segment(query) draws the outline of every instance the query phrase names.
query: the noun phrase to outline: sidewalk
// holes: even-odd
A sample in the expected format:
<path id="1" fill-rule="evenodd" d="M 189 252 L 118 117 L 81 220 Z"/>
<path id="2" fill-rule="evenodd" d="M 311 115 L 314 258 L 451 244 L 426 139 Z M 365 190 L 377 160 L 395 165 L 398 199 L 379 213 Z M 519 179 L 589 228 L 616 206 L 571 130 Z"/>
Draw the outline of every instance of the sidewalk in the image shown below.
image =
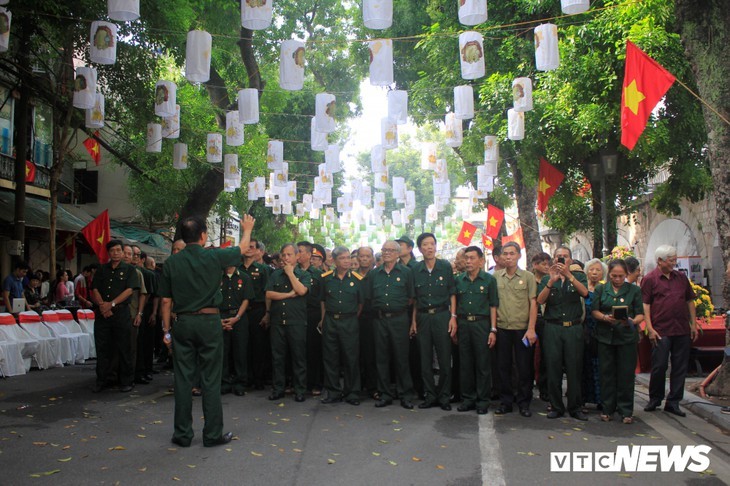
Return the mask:
<path id="1" fill-rule="evenodd" d="M 730 414 L 723 414 L 721 411 L 722 406 L 704 399 L 693 393 L 685 389 L 684 397 L 680 405 L 685 409 L 706 420 L 710 423 L 720 428 L 722 432 L 726 434 L 730 433 Z M 641 373 L 636 375 L 636 382 L 648 388 L 650 377 L 650 373 Z M 643 408 L 644 404 L 637 403 L 635 406 Z M 692 378 L 687 378 L 688 381 L 693 380 Z M 696 380 L 701 380 L 701 378 L 696 378 Z"/>

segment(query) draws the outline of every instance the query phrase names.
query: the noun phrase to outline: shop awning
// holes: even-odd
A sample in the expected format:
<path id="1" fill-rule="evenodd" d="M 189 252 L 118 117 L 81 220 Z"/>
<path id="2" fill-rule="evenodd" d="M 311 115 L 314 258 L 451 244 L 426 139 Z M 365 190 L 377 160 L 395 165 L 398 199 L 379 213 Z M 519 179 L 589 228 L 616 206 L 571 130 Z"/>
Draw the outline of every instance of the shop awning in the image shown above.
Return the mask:
<path id="1" fill-rule="evenodd" d="M 28 196 L 25 200 L 25 226 L 46 229 L 50 229 L 50 202 L 47 200 Z M 83 220 L 65 210 L 60 204 L 57 208 L 56 219 L 57 231 L 78 232 L 87 224 Z M 0 220 L 10 224 L 14 224 L 15 192 L 6 190 L 0 190 Z"/>

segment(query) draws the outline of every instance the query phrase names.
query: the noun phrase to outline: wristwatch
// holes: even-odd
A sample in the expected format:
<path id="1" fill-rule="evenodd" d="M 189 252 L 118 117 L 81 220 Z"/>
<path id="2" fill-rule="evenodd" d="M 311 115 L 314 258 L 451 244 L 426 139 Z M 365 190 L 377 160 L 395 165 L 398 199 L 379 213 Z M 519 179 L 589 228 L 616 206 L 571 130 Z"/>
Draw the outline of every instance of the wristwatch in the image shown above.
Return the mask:
<path id="1" fill-rule="evenodd" d="M 497 329 L 495 328 L 491 328 L 490 332 L 493 333 L 497 334 L 495 333 L 497 333 Z"/>
<path id="2" fill-rule="evenodd" d="M 113 309 L 116 305 L 117 304 L 113 301 L 111 301 L 111 306 Z"/>

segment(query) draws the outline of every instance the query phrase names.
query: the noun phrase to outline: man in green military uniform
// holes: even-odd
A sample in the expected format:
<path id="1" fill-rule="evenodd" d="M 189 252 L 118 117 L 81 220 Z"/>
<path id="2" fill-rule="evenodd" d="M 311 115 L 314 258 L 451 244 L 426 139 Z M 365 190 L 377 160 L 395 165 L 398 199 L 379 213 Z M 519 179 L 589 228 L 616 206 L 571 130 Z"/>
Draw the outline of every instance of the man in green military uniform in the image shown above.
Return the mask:
<path id="1" fill-rule="evenodd" d="M 423 397 L 424 393 L 422 378 L 420 351 L 418 336 L 412 335 L 409 345 L 409 366 L 411 377 L 416 393 L 419 397 Z M 396 240 L 400 247 L 399 256 L 399 263 L 413 271 L 418 262 L 416 260 L 413 252 L 414 244 L 413 240 L 405 234 Z M 408 309 L 409 321 L 413 312 L 412 304 Z M 428 369 L 432 369 L 430 363 Z"/>
<path id="2" fill-rule="evenodd" d="M 312 283 L 307 296 L 307 375 L 307 388 L 315 397 L 321 393 L 323 382 L 322 337 L 317 327 L 322 320 L 321 303 L 322 271 L 311 265 L 311 259 L 313 252 L 313 245 L 306 241 L 297 242 L 297 262 L 299 268 L 310 273 Z"/>
<path id="3" fill-rule="evenodd" d="M 307 363 L 306 358 L 307 316 L 307 295 L 312 284 L 311 274 L 297 267 L 297 247 L 292 244 L 285 244 L 280 251 L 280 257 L 284 266 L 271 274 L 266 286 L 266 298 L 271 301 L 270 316 L 273 376 L 273 390 L 268 400 L 277 400 L 283 398 L 285 390 L 285 378 L 287 347 L 291 355 L 295 401 L 300 402 L 305 401 Z"/>
<path id="4" fill-rule="evenodd" d="M 262 390 L 267 376 L 270 375 L 271 359 L 271 346 L 269 336 L 269 316 L 266 304 L 265 290 L 268 278 L 272 269 L 266 265 L 256 262 L 263 246 L 258 240 L 252 238 L 246 251 L 243 256 L 243 261 L 238 270 L 249 276 L 252 282 L 254 296 L 249 302 L 247 312 L 249 324 L 249 382 L 256 390 Z"/>
<path id="5" fill-rule="evenodd" d="M 375 315 L 369 302 L 365 299 L 358 321 L 360 332 L 360 360 L 361 382 L 362 388 L 366 391 L 369 396 L 378 399 L 377 388 L 377 373 L 375 353 L 375 338 L 374 325 Z M 358 258 L 359 268 L 357 273 L 364 277 L 363 288 L 367 288 L 368 284 L 367 280 L 371 274 L 370 272 L 374 269 L 374 253 L 372 248 L 368 246 L 358 248 Z"/>
<path id="6" fill-rule="evenodd" d="M 395 361 L 397 392 L 403 408 L 412 409 L 415 393 L 409 367 L 409 324 L 408 307 L 411 303 L 414 295 L 412 271 L 397 262 L 399 247 L 397 241 L 389 240 L 384 243 L 382 248 L 383 260 L 382 266 L 369 272 L 367 293 L 373 309 L 376 313 L 375 326 L 375 341 L 378 381 L 380 399 L 376 402 L 375 407 L 384 407 L 391 404 L 395 395 L 390 385 L 390 361 L 392 356 Z"/>
<path id="7" fill-rule="evenodd" d="M 491 349 L 496 345 L 496 332 L 497 308 L 499 304 L 496 281 L 492 276 L 483 270 L 484 262 L 484 255 L 480 247 L 470 246 L 465 249 L 464 260 L 466 268 L 465 272 L 456 277 L 458 333 L 460 360 L 461 391 L 463 402 L 457 409 L 460 413 L 475 409 L 479 415 L 488 413 L 491 384 L 491 364 L 490 359 Z"/>
<path id="8" fill-rule="evenodd" d="M 246 272 L 239 271 L 236 266 L 229 266 L 221 278 L 221 289 L 223 300 L 219 306 L 222 326 L 224 349 L 221 390 L 221 394 L 226 394 L 232 391 L 237 396 L 245 396 L 245 388 L 248 377 L 248 348 L 249 330 L 248 309 L 249 303 L 254 297 L 253 282 Z"/>
<path id="9" fill-rule="evenodd" d="M 362 275 L 349 269 L 351 265 L 351 257 L 347 248 L 340 246 L 333 249 L 333 257 L 336 269 L 323 273 L 322 310 L 323 319 L 320 324 L 323 334 L 323 354 L 326 396 L 321 402 L 325 404 L 340 402 L 344 398 L 347 403 L 354 405 L 360 405 L 359 333 L 358 324 L 358 316 L 362 308 Z M 340 375 L 341 357 L 343 358 L 344 388 L 340 384 Z"/>
<path id="10" fill-rule="evenodd" d="M 451 394 L 451 340 L 455 337 L 457 329 L 455 285 L 451 264 L 447 261 L 436 258 L 437 240 L 433 233 L 424 233 L 417 237 L 418 248 L 424 259 L 412 267 L 415 291 L 415 303 L 412 316 L 411 335 L 417 335 L 421 365 L 424 394 L 424 400 L 419 406 L 422 410 L 439 404 L 443 411 L 451 410 L 450 400 Z M 438 389 L 436 386 L 432 369 L 434 347 L 436 351 L 439 368 Z"/>
<path id="11" fill-rule="evenodd" d="M 98 307 L 94 327 L 95 332 L 94 336 L 97 353 L 96 373 L 97 379 L 92 391 L 96 393 L 104 389 L 112 364 L 112 360 L 115 350 L 118 356 L 120 391 L 127 392 L 133 389 L 134 365 L 131 354 L 132 322 L 129 307 L 129 300 L 134 290 L 139 288 L 140 284 L 135 266 L 123 262 L 123 243 L 116 239 L 108 242 L 106 246 L 110 261 L 99 268 L 91 285 L 93 300 Z"/>
<path id="12" fill-rule="evenodd" d="M 588 419 L 582 411 L 581 388 L 583 348 L 583 329 L 582 324 L 585 314 L 584 304 L 582 298 L 588 297 L 587 280 L 583 272 L 571 272 L 572 254 L 569 248 L 560 246 L 554 253 L 554 261 L 549 270 L 549 274 L 544 276 L 538 287 L 537 304 L 545 304 L 544 315 L 545 323 L 544 340 L 548 387 L 551 409 L 547 416 L 550 419 L 562 417 L 566 409 L 562 399 L 562 375 L 565 368 L 567 379 L 567 410 L 571 417 L 584 421 Z"/>
<path id="13" fill-rule="evenodd" d="M 239 246 L 225 249 L 207 249 L 203 247 L 208 237 L 205 219 L 199 216 L 188 217 L 182 221 L 180 230 L 186 245 L 182 251 L 173 255 L 165 262 L 159 284 L 159 295 L 162 299 L 163 330 L 166 334 L 165 342 L 170 342 L 171 314 L 174 310 L 177 317 L 171 338 L 174 361 L 174 383 L 175 405 L 173 444 L 188 448 L 193 438 L 192 419 L 192 397 L 190 392 L 194 377 L 199 375 L 202 388 L 202 403 L 204 416 L 203 445 L 209 447 L 228 443 L 232 438 L 232 433 L 223 434 L 223 414 L 220 394 L 223 356 L 223 340 L 219 307 L 222 303 L 221 284 L 222 271 L 226 268 L 240 264 L 241 253 L 248 248 L 250 236 L 255 220 L 249 215 L 244 215 L 241 224 L 243 232 Z"/>

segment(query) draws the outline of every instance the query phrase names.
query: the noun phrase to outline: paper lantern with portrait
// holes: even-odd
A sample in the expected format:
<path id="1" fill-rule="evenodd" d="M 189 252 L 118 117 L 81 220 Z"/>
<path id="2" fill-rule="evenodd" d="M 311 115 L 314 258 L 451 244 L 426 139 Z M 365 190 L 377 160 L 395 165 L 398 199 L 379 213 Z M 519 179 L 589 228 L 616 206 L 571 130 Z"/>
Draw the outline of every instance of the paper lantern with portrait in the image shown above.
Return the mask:
<path id="1" fill-rule="evenodd" d="M 421 157 L 421 163 L 420 168 L 423 170 L 436 170 L 437 152 L 437 144 L 433 142 L 427 142 L 422 144 Z"/>
<path id="2" fill-rule="evenodd" d="M 483 45 L 483 36 L 477 32 L 471 31 L 467 31 L 459 34 L 459 52 L 462 78 L 470 80 L 479 78 L 485 76 L 485 63 Z"/>
<path id="3" fill-rule="evenodd" d="M 507 113 L 508 115 L 508 139 L 512 140 L 517 141 L 524 139 L 524 112 L 518 112 L 513 109 L 509 109 Z"/>
<path id="4" fill-rule="evenodd" d="M 315 118 L 317 131 L 324 133 L 330 133 L 336 130 L 335 115 L 335 106 L 336 100 L 335 95 L 327 93 L 317 93 L 315 101 Z"/>
<path id="5" fill-rule="evenodd" d="M 491 161 L 483 163 L 486 171 L 486 174 L 489 176 L 494 177 L 498 176 L 498 161 Z"/>
<path id="6" fill-rule="evenodd" d="M 244 144 L 244 127 L 239 118 L 239 111 L 231 111 L 226 113 L 226 144 L 230 146 L 240 146 Z"/>
<path id="7" fill-rule="evenodd" d="M 386 117 L 381 119 L 381 145 L 383 149 L 388 150 L 394 149 L 398 147 L 398 134 L 397 125 L 390 120 L 390 119 Z"/>
<path id="8" fill-rule="evenodd" d="M 188 148 L 187 144 L 181 143 L 175 143 L 173 146 L 173 168 L 180 170 L 187 169 L 188 165 Z"/>
<path id="9" fill-rule="evenodd" d="M 389 189 L 389 178 L 387 168 L 385 172 L 375 173 L 373 175 L 373 187 L 380 190 Z"/>
<path id="10" fill-rule="evenodd" d="M 590 0 L 561 0 L 561 9 L 564 14 L 570 15 L 582 13 L 587 11 L 590 7 Z"/>
<path id="11" fill-rule="evenodd" d="M 97 73 L 95 68 L 83 66 L 76 67 L 74 83 L 73 106 L 82 109 L 88 109 L 92 107 L 95 99 L 97 80 Z"/>
<path id="12" fill-rule="evenodd" d="M 246 88 L 238 91 L 238 105 L 239 121 L 243 124 L 255 124 L 259 122 L 259 94 L 257 89 L 253 88 Z"/>
<path id="13" fill-rule="evenodd" d="M 176 114 L 170 117 L 166 117 L 162 118 L 162 137 L 169 139 L 175 139 L 179 138 L 180 134 L 180 106 L 176 105 Z"/>
<path id="14" fill-rule="evenodd" d="M 273 14 L 273 0 L 241 0 L 241 24 L 244 28 L 252 30 L 262 30 L 267 28 L 271 25 Z"/>
<path id="15" fill-rule="evenodd" d="M 497 161 L 499 158 L 499 144 L 497 136 L 488 135 L 484 137 L 484 162 Z"/>
<path id="16" fill-rule="evenodd" d="M 538 71 L 550 71 L 558 68 L 560 63 L 557 26 L 553 24 L 547 23 L 535 27 L 534 32 L 536 67 Z"/>
<path id="17" fill-rule="evenodd" d="M 525 112 L 533 110 L 532 84 L 531 79 L 526 77 L 519 77 L 514 79 L 512 84 L 513 102 L 513 110 L 520 112 Z"/>
<path id="18" fill-rule="evenodd" d="M 104 127 L 105 115 L 105 101 L 104 96 L 100 93 L 96 93 L 92 107 L 86 110 L 85 117 L 85 124 L 86 128 L 92 128 L 96 129 Z"/>
<path id="19" fill-rule="evenodd" d="M 404 90 L 391 90 L 387 92 L 388 116 L 394 123 L 399 125 L 408 123 L 408 93 Z"/>
<path id="20" fill-rule="evenodd" d="M 458 120 L 471 119 L 474 117 L 474 96 L 472 87 L 468 85 L 454 87 L 454 115 Z"/>
<path id="21" fill-rule="evenodd" d="M 279 79 L 280 87 L 285 90 L 294 91 L 303 89 L 304 79 L 305 57 L 305 46 L 304 42 L 297 40 L 284 40 L 281 45 L 280 52 Z"/>
<path id="22" fill-rule="evenodd" d="M 12 17 L 12 13 L 4 7 L 0 7 L 0 52 L 6 52 L 9 47 L 9 42 L 10 32 Z"/>
<path id="23" fill-rule="evenodd" d="M 393 14 L 393 4 L 392 0 L 362 0 L 363 19 L 364 25 L 370 29 L 382 30 L 391 27 Z"/>
<path id="24" fill-rule="evenodd" d="M 212 163 L 218 163 L 222 162 L 223 154 L 223 136 L 219 133 L 207 133 L 206 154 L 206 158 L 207 162 Z"/>
<path id="25" fill-rule="evenodd" d="M 376 145 L 371 148 L 371 172 L 375 173 L 379 173 L 386 172 L 386 153 L 381 145 Z"/>
<path id="26" fill-rule="evenodd" d="M 392 194 L 397 203 L 405 203 L 405 194 L 406 190 L 404 177 L 394 176 L 392 179 Z"/>
<path id="27" fill-rule="evenodd" d="M 279 140 L 269 140 L 267 147 L 267 167 L 272 170 L 282 169 L 281 168 L 284 161 L 284 151 L 283 142 Z"/>
<path id="28" fill-rule="evenodd" d="M 368 42 L 369 58 L 369 70 L 370 84 L 376 86 L 387 86 L 393 83 L 393 48 L 391 39 L 376 39 Z"/>
<path id="29" fill-rule="evenodd" d="M 123 22 L 136 20 L 140 15 L 140 11 L 139 0 L 108 0 L 108 17 L 111 19 L 121 21 Z"/>
<path id="30" fill-rule="evenodd" d="M 487 0 L 458 0 L 458 12 L 459 22 L 464 25 L 469 25 L 469 26 L 481 24 L 488 19 L 488 15 Z"/>
<path id="31" fill-rule="evenodd" d="M 188 32 L 187 36 L 185 74 L 188 81 L 192 83 L 206 83 L 210 78 L 211 53 L 212 49 L 212 36 L 208 32 L 200 30 L 193 30 Z"/>
<path id="32" fill-rule="evenodd" d="M 155 115 L 162 117 L 166 117 L 173 116 L 176 112 L 176 84 L 171 81 L 161 80 L 156 83 L 154 101 Z"/>
<path id="33" fill-rule="evenodd" d="M 314 117 L 311 119 L 310 130 L 310 142 L 311 150 L 316 151 L 325 151 L 329 145 L 326 133 L 320 132 L 316 129 L 316 120 Z"/>
<path id="34" fill-rule="evenodd" d="M 117 26 L 113 23 L 101 21 L 95 21 L 91 23 L 90 36 L 91 41 L 90 46 L 90 60 L 95 63 L 102 64 L 114 64 L 116 60 L 117 34 Z"/>
<path id="35" fill-rule="evenodd" d="M 235 178 L 238 173 L 238 154 L 224 154 L 224 179 L 231 179 Z"/>
<path id="36" fill-rule="evenodd" d="M 157 153 L 161 152 L 162 146 L 162 128 L 161 124 L 155 123 L 147 123 L 146 146 L 146 152 Z"/>
<path id="37" fill-rule="evenodd" d="M 462 120 L 457 119 L 454 113 L 448 113 L 445 118 L 445 131 L 446 145 L 453 148 L 460 147 L 463 141 L 463 131 Z"/>
<path id="38" fill-rule="evenodd" d="M 333 174 L 341 171 L 342 167 L 340 161 L 340 146 L 336 144 L 330 144 L 325 152 L 325 163 L 327 170 L 327 172 Z"/>

